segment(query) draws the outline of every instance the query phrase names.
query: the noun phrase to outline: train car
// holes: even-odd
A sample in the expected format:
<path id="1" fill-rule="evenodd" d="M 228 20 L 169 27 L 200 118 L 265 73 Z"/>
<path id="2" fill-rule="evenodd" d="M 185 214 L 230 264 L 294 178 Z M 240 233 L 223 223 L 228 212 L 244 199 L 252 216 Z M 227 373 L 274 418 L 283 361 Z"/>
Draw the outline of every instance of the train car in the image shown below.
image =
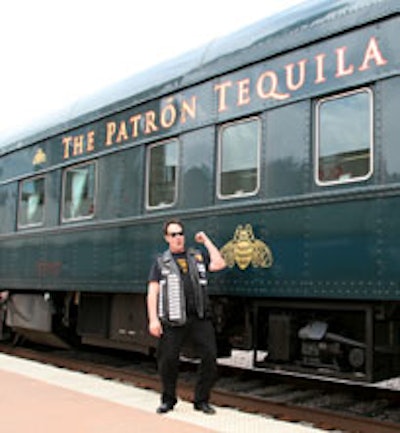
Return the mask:
<path id="1" fill-rule="evenodd" d="M 400 220 L 396 212 L 400 205 L 400 122 L 396 114 L 400 104 L 400 3 L 395 0 L 323 0 L 309 1 L 156 67 L 85 99 L 0 143 L 0 280 L 6 329 L 15 336 L 65 347 L 74 343 L 152 353 L 156 342 L 148 335 L 145 302 L 148 272 L 156 254 L 166 248 L 161 230 L 164 219 L 179 216 L 187 225 L 187 243 L 199 229 L 206 231 L 221 249 L 229 267 L 210 278 L 210 290 L 220 354 L 227 355 L 233 347 L 252 351 L 254 367 L 343 379 L 372 381 L 400 373 Z"/>

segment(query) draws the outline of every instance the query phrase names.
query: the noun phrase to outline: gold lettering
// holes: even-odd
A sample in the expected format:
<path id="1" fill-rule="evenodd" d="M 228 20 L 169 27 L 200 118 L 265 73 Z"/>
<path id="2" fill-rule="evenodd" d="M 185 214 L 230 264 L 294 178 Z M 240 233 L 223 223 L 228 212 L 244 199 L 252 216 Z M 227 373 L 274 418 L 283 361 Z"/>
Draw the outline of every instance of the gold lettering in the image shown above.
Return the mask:
<path id="1" fill-rule="evenodd" d="M 196 119 L 196 108 L 197 98 L 196 96 L 192 96 L 191 101 L 191 106 L 185 99 L 182 103 L 181 110 L 181 117 L 180 122 L 182 123 L 186 123 L 187 119 L 186 115 L 188 114 L 192 119 Z"/>
<path id="2" fill-rule="evenodd" d="M 250 80 L 251 79 L 248 78 L 238 81 L 238 101 L 237 106 L 242 106 L 250 103 L 251 99 L 250 98 Z"/>
<path id="3" fill-rule="evenodd" d="M 93 131 L 88 132 L 87 137 L 87 150 L 88 152 L 92 152 L 95 148 L 95 131 L 91 130 Z"/>
<path id="4" fill-rule="evenodd" d="M 131 116 L 129 120 L 130 123 L 132 127 L 132 138 L 137 138 L 139 133 L 139 122 L 142 116 L 140 115 L 142 114 L 136 114 L 138 115 Z"/>
<path id="5" fill-rule="evenodd" d="M 108 122 L 106 125 L 106 138 L 105 145 L 107 146 L 111 146 L 113 143 L 113 138 L 116 132 L 116 122 Z"/>
<path id="6" fill-rule="evenodd" d="M 326 54 L 320 54 L 315 57 L 316 63 L 316 75 L 315 84 L 319 84 L 324 82 L 326 81 L 326 77 L 324 75 L 324 63 L 326 56 Z"/>
<path id="7" fill-rule="evenodd" d="M 288 93 L 278 93 L 279 82 L 277 74 L 273 71 L 266 71 L 258 78 L 256 87 L 258 96 L 263 99 L 267 99 L 270 98 L 278 100 L 284 100 L 290 98 L 291 95 Z M 264 83 L 267 78 L 270 80 L 270 86 L 267 92 L 264 89 Z"/>
<path id="8" fill-rule="evenodd" d="M 227 110 L 226 102 L 226 92 L 227 88 L 232 86 L 232 82 L 231 81 L 227 81 L 227 82 L 219 84 L 214 85 L 214 91 L 216 91 L 218 95 L 218 112 L 222 112 Z"/>
<path id="9" fill-rule="evenodd" d="M 175 122 L 176 120 L 177 115 L 175 106 L 173 104 L 173 98 L 169 98 L 168 102 L 165 107 L 161 110 L 160 122 L 162 127 L 166 129 L 170 128 Z"/>
<path id="10" fill-rule="evenodd" d="M 368 44 L 365 54 L 363 62 L 359 69 L 359 71 L 364 71 L 370 68 L 369 63 L 370 61 L 374 60 L 376 65 L 378 66 L 382 66 L 386 65 L 388 61 L 384 58 L 379 48 L 377 41 L 374 37 L 371 37 Z"/>
<path id="11" fill-rule="evenodd" d="M 145 113 L 145 131 L 144 129 L 145 134 L 150 134 L 150 133 L 158 131 L 158 127 L 156 126 L 155 121 L 156 115 L 154 111 L 149 111 Z"/>
<path id="12" fill-rule="evenodd" d="M 128 134 L 125 121 L 121 121 L 119 127 L 117 136 L 115 141 L 118 143 L 119 143 L 124 140 L 128 140 Z"/>
<path id="13" fill-rule="evenodd" d="M 83 154 L 84 146 L 84 135 L 78 135 L 73 138 L 73 156 L 75 156 Z"/>
<path id="14" fill-rule="evenodd" d="M 339 78 L 344 76 L 351 75 L 354 73 L 354 65 L 350 64 L 350 65 L 346 67 L 345 60 L 345 54 L 347 50 L 347 47 L 342 47 L 337 49 L 336 48 L 337 60 L 337 67 L 336 78 Z"/>
<path id="15" fill-rule="evenodd" d="M 71 144 L 72 138 L 71 136 L 67 136 L 69 137 L 65 137 L 62 139 L 62 143 L 64 147 L 64 153 L 63 157 L 64 159 L 68 159 L 70 156 L 69 149 Z"/>
<path id="16" fill-rule="evenodd" d="M 350 54 L 356 56 L 356 46 L 343 45 L 330 48 L 329 52 L 316 51 L 309 57 L 282 64 L 282 57 L 271 61 L 271 67 L 267 60 L 264 69 L 260 70 L 258 76 L 253 77 L 257 70 L 247 66 L 242 71 L 243 75 L 237 80 L 229 79 L 234 75 L 227 75 L 214 85 L 210 90 L 213 94 L 213 101 L 218 114 L 251 104 L 257 97 L 260 106 L 266 100 L 284 101 L 292 97 L 292 92 L 299 92 L 307 84 L 316 86 L 334 78 L 341 78 L 387 65 L 388 61 L 379 45 L 380 41 L 377 36 L 368 36 L 364 43 L 365 51 L 360 51 L 357 63 Z M 196 86 L 191 89 L 162 99 L 153 101 L 157 109 L 146 111 L 147 107 L 154 107 L 148 102 L 133 109 L 142 111 L 135 114 L 131 112 L 124 117 L 120 117 L 116 120 L 105 121 L 105 147 L 124 142 L 171 128 L 178 123 L 183 124 L 195 120 L 198 115 L 205 116 L 206 112 L 197 113 L 198 94 L 193 94 L 201 88 Z M 95 129 L 86 133 L 62 137 L 62 144 L 63 158 L 68 159 L 74 156 L 95 151 Z M 331 62 L 336 62 L 336 70 L 331 71 Z M 279 65 L 276 69 L 272 69 L 272 63 Z M 307 93 L 313 93 L 313 89 L 307 89 Z M 207 120 L 202 118 L 201 122 Z"/>
<path id="17" fill-rule="evenodd" d="M 298 75 L 299 75 L 297 84 L 294 83 L 294 70 L 295 64 L 292 63 L 287 65 L 285 68 L 286 70 L 286 83 L 289 90 L 295 91 L 303 87 L 305 82 L 306 68 L 305 68 L 307 61 L 306 59 L 297 62 L 299 71 Z"/>

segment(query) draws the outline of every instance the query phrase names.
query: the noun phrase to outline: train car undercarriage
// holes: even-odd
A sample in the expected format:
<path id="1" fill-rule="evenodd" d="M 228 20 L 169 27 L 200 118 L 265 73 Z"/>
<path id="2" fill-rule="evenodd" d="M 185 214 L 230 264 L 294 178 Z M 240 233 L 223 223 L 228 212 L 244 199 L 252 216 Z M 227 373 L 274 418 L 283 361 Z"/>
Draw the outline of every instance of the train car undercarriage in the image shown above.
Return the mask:
<path id="1" fill-rule="evenodd" d="M 298 302 L 288 301 L 256 301 L 253 306 L 254 322 L 254 367 L 275 368 L 309 374 L 315 374 L 353 380 L 361 380 L 369 382 L 399 374 L 400 323 L 399 306 L 384 304 L 377 305 L 370 303 L 359 304 L 348 302 L 312 302 L 303 300 Z"/>
<path id="2" fill-rule="evenodd" d="M 249 301 L 216 297 L 213 301 L 215 324 L 220 356 L 229 356 L 232 348 L 253 350 L 253 367 L 308 374 L 369 382 L 400 374 L 400 306 L 394 303 L 377 305 L 372 303 L 330 302 L 299 300 L 295 301 L 273 300 L 255 300 Z M 147 332 L 147 320 L 144 294 L 118 294 L 68 293 L 55 292 L 51 293 L 17 293 L 10 295 L 1 307 L 2 317 L 2 337 L 5 338 L 10 330 L 16 343 L 24 339 L 51 346 L 66 348 L 79 344 L 119 349 L 149 354 L 154 353 L 157 341 Z"/>

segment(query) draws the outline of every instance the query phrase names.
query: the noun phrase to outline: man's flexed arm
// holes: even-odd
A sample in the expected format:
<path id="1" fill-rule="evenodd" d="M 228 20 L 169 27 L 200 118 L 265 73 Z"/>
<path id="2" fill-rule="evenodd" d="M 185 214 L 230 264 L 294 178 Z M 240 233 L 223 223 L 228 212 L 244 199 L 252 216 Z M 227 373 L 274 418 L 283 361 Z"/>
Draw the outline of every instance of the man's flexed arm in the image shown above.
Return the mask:
<path id="1" fill-rule="evenodd" d="M 206 234 L 205 232 L 201 231 L 195 235 L 195 241 L 202 244 L 207 248 L 210 258 L 209 271 L 213 272 L 221 270 L 225 268 L 226 264 L 224 259 L 218 249 L 211 240 Z"/>

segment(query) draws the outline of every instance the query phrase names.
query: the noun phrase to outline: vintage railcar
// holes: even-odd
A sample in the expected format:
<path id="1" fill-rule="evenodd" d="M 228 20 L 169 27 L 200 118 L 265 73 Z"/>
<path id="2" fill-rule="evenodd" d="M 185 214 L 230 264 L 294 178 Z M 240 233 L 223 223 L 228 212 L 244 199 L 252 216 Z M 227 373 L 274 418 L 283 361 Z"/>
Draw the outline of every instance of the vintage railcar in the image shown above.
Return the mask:
<path id="1" fill-rule="evenodd" d="M 255 366 L 369 381 L 399 373 L 400 321 L 400 221 L 397 215 L 400 189 L 400 123 L 397 118 L 400 95 L 400 3 L 393 0 L 318 0 L 305 3 L 132 78 L 84 100 L 3 141 L 0 148 L 0 286 L 8 300 L 4 307 L 6 328 L 15 335 L 62 346 L 76 338 L 85 344 L 150 352 L 156 343 L 147 333 L 145 301 L 147 273 L 155 255 L 165 247 L 161 231 L 162 222 L 169 216 L 180 217 L 187 225 L 187 242 L 199 228 L 208 232 L 223 252 L 229 268 L 211 277 L 210 289 L 221 354 L 232 348 L 253 349 Z"/>

